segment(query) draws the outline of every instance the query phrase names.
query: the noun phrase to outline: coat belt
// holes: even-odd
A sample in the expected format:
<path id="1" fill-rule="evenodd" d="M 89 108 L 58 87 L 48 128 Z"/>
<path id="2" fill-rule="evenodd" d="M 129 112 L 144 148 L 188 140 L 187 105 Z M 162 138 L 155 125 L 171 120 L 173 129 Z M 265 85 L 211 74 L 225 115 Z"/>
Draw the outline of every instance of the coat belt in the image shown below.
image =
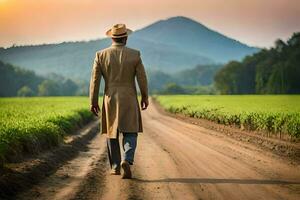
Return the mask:
<path id="1" fill-rule="evenodd" d="M 114 87 L 124 87 L 135 88 L 135 85 L 131 83 L 109 83 L 107 86 L 107 88 Z"/>

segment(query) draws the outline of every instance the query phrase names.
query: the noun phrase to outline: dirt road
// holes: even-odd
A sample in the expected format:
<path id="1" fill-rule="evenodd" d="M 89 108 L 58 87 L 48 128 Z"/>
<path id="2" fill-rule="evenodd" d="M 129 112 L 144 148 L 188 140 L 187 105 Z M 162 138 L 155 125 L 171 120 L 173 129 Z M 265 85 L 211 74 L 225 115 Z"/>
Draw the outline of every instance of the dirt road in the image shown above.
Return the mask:
<path id="1" fill-rule="evenodd" d="M 144 132 L 138 136 L 138 145 L 133 173 L 134 177 L 132 180 L 123 180 L 118 176 L 112 176 L 108 174 L 108 165 L 106 156 L 105 135 L 99 135 L 87 144 L 87 150 L 79 154 L 76 158 L 60 168 L 55 173 L 27 192 L 19 195 L 17 199 L 143 199 L 261 199 L 300 199 L 300 166 L 289 162 L 271 153 L 267 153 L 252 145 L 237 141 L 227 137 L 223 134 L 194 125 L 162 114 L 151 104 L 147 111 L 143 112 Z"/>

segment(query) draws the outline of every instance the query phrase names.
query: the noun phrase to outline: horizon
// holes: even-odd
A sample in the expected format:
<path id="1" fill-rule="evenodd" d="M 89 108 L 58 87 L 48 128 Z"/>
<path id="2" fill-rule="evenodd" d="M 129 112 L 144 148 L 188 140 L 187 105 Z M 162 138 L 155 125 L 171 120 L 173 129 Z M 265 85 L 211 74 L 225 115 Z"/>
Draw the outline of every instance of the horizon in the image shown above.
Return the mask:
<path id="1" fill-rule="evenodd" d="M 137 0 L 118 1 L 110 2 L 99 2 L 95 0 L 80 1 L 78 0 L 68 0 L 54 1 L 46 0 L 37 2 L 32 0 L 25 0 L 21 1 L 11 0 L 0 0 L 0 22 L 1 26 L 0 37 L 0 47 L 8 48 L 14 46 L 40 45 L 47 44 L 58 44 L 64 42 L 77 42 L 101 39 L 105 37 L 104 32 L 116 23 L 124 23 L 130 28 L 134 30 L 140 29 L 158 21 L 177 16 L 183 16 L 194 20 L 215 31 L 249 46 L 263 48 L 267 48 L 272 47 L 276 39 L 281 39 L 285 41 L 295 32 L 300 31 L 300 23 L 298 19 L 300 18 L 300 2 L 296 0 L 291 0 L 287 2 L 283 0 L 278 0 L 274 1 L 268 0 L 261 2 L 257 0 L 242 2 L 235 0 L 226 1 L 225 5 L 221 2 L 217 0 L 204 0 L 200 2 L 193 0 L 187 0 L 183 3 L 178 0 L 152 1 L 149 0 L 141 2 Z M 109 15 L 112 10 L 123 15 Z M 99 12 L 92 11 L 99 6 Z M 78 25 L 80 25 L 80 31 L 78 31 Z M 272 9 L 268 8 L 272 4 Z"/>

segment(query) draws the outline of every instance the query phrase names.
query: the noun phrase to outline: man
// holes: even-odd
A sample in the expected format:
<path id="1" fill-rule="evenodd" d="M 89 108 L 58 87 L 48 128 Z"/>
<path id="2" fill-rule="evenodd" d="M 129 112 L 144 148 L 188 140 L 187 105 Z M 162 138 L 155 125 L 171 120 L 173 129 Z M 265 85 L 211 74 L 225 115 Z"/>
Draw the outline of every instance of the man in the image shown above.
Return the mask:
<path id="1" fill-rule="evenodd" d="M 107 133 L 107 141 L 108 153 L 111 169 L 111 174 L 116 175 L 121 174 L 119 169 L 123 169 L 122 178 L 132 178 L 130 167 L 134 161 L 134 156 L 137 143 L 137 133 L 143 131 L 140 108 L 138 102 L 135 81 L 136 77 L 141 93 L 141 107 L 144 111 L 148 105 L 148 90 L 146 73 L 141 59 L 139 51 L 126 47 L 127 37 L 132 31 L 126 28 L 125 24 L 116 24 L 111 29 L 106 32 L 107 36 L 112 38 L 112 46 L 96 53 L 94 61 L 90 84 L 90 101 L 91 105 L 90 109 L 97 117 L 100 110 L 98 103 L 98 99 L 101 77 L 103 77 L 105 82 L 105 86 L 102 106 L 101 127 L 101 133 Z M 123 135 L 123 140 L 122 144 L 124 152 L 123 160 L 121 160 L 119 141 L 119 135 L 120 131 Z"/>

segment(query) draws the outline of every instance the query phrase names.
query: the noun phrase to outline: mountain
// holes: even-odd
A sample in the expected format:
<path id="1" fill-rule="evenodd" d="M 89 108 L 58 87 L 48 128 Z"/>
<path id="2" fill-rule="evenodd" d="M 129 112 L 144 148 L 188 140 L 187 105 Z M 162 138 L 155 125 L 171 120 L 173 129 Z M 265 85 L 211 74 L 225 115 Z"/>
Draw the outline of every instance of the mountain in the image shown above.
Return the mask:
<path id="1" fill-rule="evenodd" d="M 135 32 L 135 37 L 142 38 L 150 42 L 156 43 L 167 44 L 178 50 L 181 50 L 194 55 L 204 56 L 214 61 L 223 63 L 227 62 L 231 60 L 239 60 L 246 55 L 251 54 L 257 51 L 257 49 L 250 47 L 235 40 L 225 36 L 217 32 L 210 29 L 198 22 L 186 17 L 178 16 L 180 17 L 176 17 L 170 18 L 166 20 L 162 20 L 148 26 L 140 30 Z"/>
<path id="2" fill-rule="evenodd" d="M 142 29 L 136 31 L 129 37 L 128 46 L 141 50 L 143 61 L 147 70 L 158 70 L 170 73 L 192 68 L 199 64 L 201 65 L 217 63 L 224 63 L 234 59 L 241 60 L 244 56 L 256 52 L 258 49 L 248 46 L 214 31 L 191 19 L 184 17 L 173 17 L 168 19 L 156 22 Z M 36 73 L 44 75 L 51 72 L 58 73 L 64 76 L 79 79 L 88 80 L 90 76 L 91 67 L 96 51 L 104 48 L 110 45 L 110 39 L 106 38 L 96 40 L 76 42 L 66 42 L 58 44 L 49 44 L 30 46 L 22 46 L 12 47 L 5 49 L 0 47 L 0 60 L 35 71 Z"/>

